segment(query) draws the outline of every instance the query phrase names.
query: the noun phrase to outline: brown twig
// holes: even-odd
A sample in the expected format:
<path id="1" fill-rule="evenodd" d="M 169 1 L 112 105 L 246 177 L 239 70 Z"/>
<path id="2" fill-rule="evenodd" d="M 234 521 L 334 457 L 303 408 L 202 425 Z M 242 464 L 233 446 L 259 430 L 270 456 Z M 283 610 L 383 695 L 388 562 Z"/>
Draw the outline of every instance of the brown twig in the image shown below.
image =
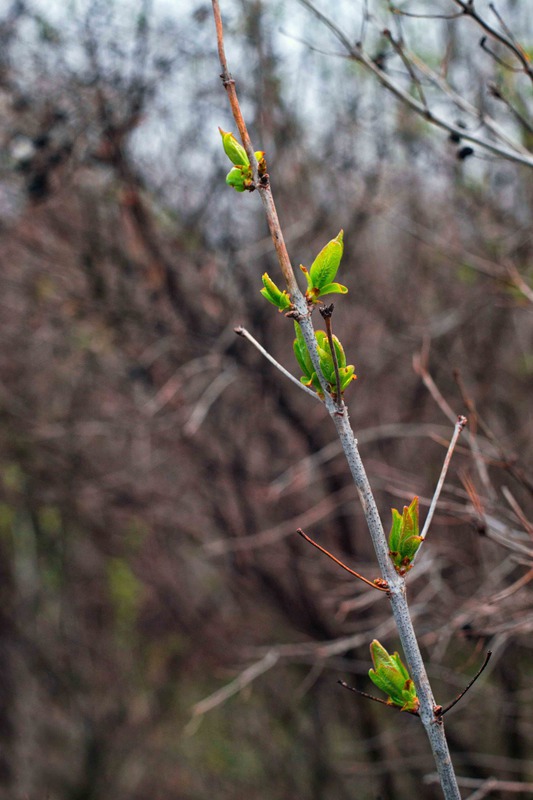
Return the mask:
<path id="1" fill-rule="evenodd" d="M 444 483 L 452 456 L 459 437 L 461 433 L 464 429 L 467 423 L 467 418 L 461 415 L 457 419 L 454 431 L 443 464 L 438 482 L 430 506 L 423 529 L 420 535 L 423 540 L 426 538 Z"/>
<path id="2" fill-rule="evenodd" d="M 382 31 L 384 37 L 388 39 L 395 51 L 400 57 L 404 65 L 407 70 L 412 81 L 417 90 L 421 101 L 427 112 L 429 108 L 420 80 L 416 74 L 412 63 L 409 59 L 404 49 L 402 42 L 395 39 L 390 30 L 386 29 Z"/>
<path id="3" fill-rule="evenodd" d="M 331 553 L 312 539 L 299 527 L 296 532 L 309 543 L 326 555 L 339 566 L 349 573 L 373 588 L 386 593 L 389 591 L 386 581 L 379 579 L 379 584 L 364 577 L 350 568 L 337 558 Z"/>
<path id="4" fill-rule="evenodd" d="M 522 145 L 512 143 L 512 149 L 508 149 L 490 140 L 481 137 L 473 132 L 469 132 L 457 125 L 453 125 L 446 119 L 427 107 L 413 96 L 409 92 L 387 75 L 363 49 L 360 43 L 352 45 L 343 32 L 333 21 L 315 7 L 311 0 L 299 0 L 300 4 L 306 8 L 330 30 L 346 50 L 348 57 L 364 66 L 368 71 L 372 72 L 378 81 L 413 111 L 435 126 L 442 129 L 455 136 L 478 145 L 492 154 L 533 168 L 533 155 L 523 152 Z"/>
<path id="5" fill-rule="evenodd" d="M 492 651 L 488 651 L 482 665 L 476 674 L 461 693 L 450 703 L 445 707 L 437 706 L 435 709 L 435 717 L 440 720 L 445 714 L 459 702 L 480 676 L 485 669 L 492 655 Z"/>
<path id="6" fill-rule="evenodd" d="M 219 4 L 218 0 L 212 0 L 212 4 L 215 22 L 218 52 L 222 71 L 221 78 L 229 99 L 233 116 L 237 125 L 242 142 L 250 162 L 255 186 L 259 192 L 264 206 L 270 232 L 276 251 L 281 269 L 290 294 L 295 299 L 301 295 L 291 264 L 289 255 L 286 247 L 277 212 L 271 192 L 267 173 L 260 178 L 258 173 L 257 162 L 254 151 L 240 107 L 235 86 L 235 82 L 228 69 L 224 45 L 223 28 Z"/>
<path id="7" fill-rule="evenodd" d="M 334 308 L 334 304 L 322 308 L 320 308 L 320 313 L 325 322 L 327 335 L 333 362 L 335 375 L 337 392 L 336 397 L 336 401 L 339 411 L 342 411 L 344 405 L 341 390 L 341 384 L 339 370 L 338 361 L 333 339 L 331 319 Z"/>
<path id="8" fill-rule="evenodd" d="M 465 16 L 469 16 L 493 39 L 497 41 L 513 53 L 522 65 L 524 72 L 533 80 L 533 70 L 527 56 L 522 47 L 518 44 L 514 38 L 508 38 L 493 27 L 480 16 L 475 7 L 473 0 L 453 0 L 461 8 Z M 496 11 L 496 16 L 500 19 L 498 15 Z M 507 25 L 504 29 L 508 30 Z M 494 11 L 494 7 L 490 9 Z"/>
<path id="9" fill-rule="evenodd" d="M 389 708 L 397 710 L 402 711 L 401 707 L 393 703 L 389 703 L 381 698 L 376 697 L 365 692 L 357 689 L 351 686 L 342 680 L 337 680 L 338 684 L 351 691 L 361 696 L 386 706 Z M 419 717 L 418 711 L 412 710 L 407 712 Z"/>
<path id="10" fill-rule="evenodd" d="M 459 18 L 463 15 L 463 12 L 458 12 L 454 14 L 425 14 L 405 11 L 396 7 L 391 1 L 389 4 L 389 10 L 395 15 L 419 19 L 443 19 L 447 20 Z"/>

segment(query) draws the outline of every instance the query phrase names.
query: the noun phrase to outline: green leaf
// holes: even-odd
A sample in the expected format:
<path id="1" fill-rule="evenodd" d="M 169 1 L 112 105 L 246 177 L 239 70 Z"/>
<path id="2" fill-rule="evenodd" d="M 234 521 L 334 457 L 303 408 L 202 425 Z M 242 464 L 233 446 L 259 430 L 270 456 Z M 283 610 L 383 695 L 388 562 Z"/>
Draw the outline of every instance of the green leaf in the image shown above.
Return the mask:
<path id="1" fill-rule="evenodd" d="M 341 381 L 341 392 L 344 392 L 347 387 L 354 380 L 356 380 L 355 369 L 353 365 L 349 365 L 339 370 L 340 377 Z"/>
<path id="2" fill-rule="evenodd" d="M 264 273 L 262 277 L 264 288 L 260 292 L 265 298 L 279 309 L 279 311 L 283 311 L 289 309 L 291 305 L 290 297 L 286 291 L 281 291 L 271 279 L 267 273 Z"/>
<path id="3" fill-rule="evenodd" d="M 409 506 L 404 506 L 402 516 L 397 509 L 392 509 L 392 525 L 389 537 L 389 551 L 395 568 L 399 574 L 403 575 L 412 567 L 411 563 L 423 540 L 419 535 L 419 506 L 418 497 L 414 497 Z"/>
<path id="4" fill-rule="evenodd" d="M 336 238 L 327 243 L 317 256 L 312 265 L 310 271 L 310 277 L 312 282 L 312 286 L 317 288 L 322 291 L 323 287 L 331 284 L 335 277 L 339 267 L 343 252 L 343 231 L 341 230 Z"/>
<path id="5" fill-rule="evenodd" d="M 314 368 L 300 327 L 296 321 L 294 322 L 296 337 L 293 347 L 295 355 L 299 365 L 307 380 L 311 381 L 314 373 Z"/>
<path id="6" fill-rule="evenodd" d="M 237 166 L 249 166 L 249 159 L 243 146 L 238 142 L 233 133 L 224 131 L 219 126 L 219 131 L 222 137 L 223 147 L 226 154 L 232 163 Z"/>
<path id="7" fill-rule="evenodd" d="M 313 283 L 309 272 L 305 266 L 304 265 L 300 265 L 300 269 L 304 274 L 305 275 L 308 286 L 308 291 L 311 292 L 313 291 Z M 314 292 L 314 293 L 316 297 L 317 292 Z"/>
<path id="8" fill-rule="evenodd" d="M 332 337 L 337 361 L 339 368 L 342 368 L 346 366 L 346 358 L 344 350 L 340 341 L 334 334 Z"/>
<path id="9" fill-rule="evenodd" d="M 338 283 L 329 283 L 321 288 L 319 291 L 318 298 L 329 294 L 344 294 L 348 293 L 348 288 Z"/>

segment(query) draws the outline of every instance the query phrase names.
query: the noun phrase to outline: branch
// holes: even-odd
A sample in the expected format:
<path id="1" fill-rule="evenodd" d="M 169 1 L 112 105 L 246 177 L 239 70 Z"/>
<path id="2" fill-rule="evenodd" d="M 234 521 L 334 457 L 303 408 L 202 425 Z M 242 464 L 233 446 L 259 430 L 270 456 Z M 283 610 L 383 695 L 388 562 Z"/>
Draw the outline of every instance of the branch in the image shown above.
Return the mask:
<path id="1" fill-rule="evenodd" d="M 250 333 L 244 328 L 244 327 L 240 326 L 234 329 L 236 334 L 246 339 L 272 364 L 287 378 L 306 393 L 321 402 L 319 397 L 316 392 L 315 392 L 303 384 L 270 355 Z"/>
<path id="2" fill-rule="evenodd" d="M 351 59 L 361 64 L 376 77 L 379 82 L 412 110 L 424 119 L 434 125 L 463 140 L 471 142 L 496 155 L 511 161 L 533 168 L 533 155 L 521 152 L 523 146 L 516 144 L 511 150 L 465 130 L 457 125 L 453 125 L 444 118 L 425 106 L 376 65 L 374 61 L 362 48 L 360 44 L 352 45 L 347 39 L 341 29 L 308 0 L 298 0 L 305 7 L 330 30 L 342 45 Z"/>
<path id="3" fill-rule="evenodd" d="M 250 146 L 250 161 L 254 170 L 254 180 L 262 201 L 282 272 L 285 278 L 295 311 L 294 315 L 301 328 L 311 359 L 324 393 L 324 404 L 334 423 L 359 495 L 382 575 L 389 587 L 392 610 L 407 663 L 420 702 L 419 715 L 428 736 L 446 800 L 461 800 L 443 726 L 434 724 L 434 714 L 435 702 L 414 629 L 406 598 L 405 581 L 396 571 L 389 553 L 387 540 L 375 501 L 349 420 L 348 411 L 343 402 L 339 408 L 329 393 L 328 386 L 320 367 L 314 330 L 305 298 L 299 290 L 285 245 L 267 175 L 259 182 L 253 152 L 238 103 L 234 82 L 227 69 L 224 50 L 222 25 L 218 0 L 212 0 L 224 85 L 229 95 L 236 123 L 244 128 L 241 134 L 242 141 Z M 337 35 L 349 49 L 351 45 L 339 30 Z M 378 69 L 372 63 L 372 69 Z"/>
<path id="4" fill-rule="evenodd" d="M 297 533 L 309 543 L 326 555 L 339 566 L 352 575 L 371 587 L 382 592 L 388 593 L 388 585 L 381 579 L 377 579 L 378 582 L 369 580 L 347 566 L 327 550 L 316 542 L 310 537 L 300 528 L 298 528 Z"/>
<path id="5" fill-rule="evenodd" d="M 533 81 L 533 69 L 525 52 L 519 44 L 506 26 L 492 3 L 489 6 L 507 32 L 507 37 L 494 28 L 481 17 L 475 8 L 473 0 L 454 0 L 466 16 L 470 16 L 491 38 L 497 41 L 513 53 L 522 65 L 524 73 Z"/>
<path id="6" fill-rule="evenodd" d="M 462 698 L 477 680 L 485 669 L 492 655 L 492 651 L 488 651 L 481 667 L 462 692 L 451 702 L 445 707 L 438 706 L 435 710 L 435 714 L 438 719 L 440 719 L 459 702 Z"/>
<path id="7" fill-rule="evenodd" d="M 459 416 L 456 423 L 454 433 L 451 439 L 441 472 L 431 503 L 423 529 L 420 535 L 423 540 L 426 538 L 444 483 L 451 459 L 458 439 L 460 435 L 467 423 L 467 419 L 463 416 Z"/>

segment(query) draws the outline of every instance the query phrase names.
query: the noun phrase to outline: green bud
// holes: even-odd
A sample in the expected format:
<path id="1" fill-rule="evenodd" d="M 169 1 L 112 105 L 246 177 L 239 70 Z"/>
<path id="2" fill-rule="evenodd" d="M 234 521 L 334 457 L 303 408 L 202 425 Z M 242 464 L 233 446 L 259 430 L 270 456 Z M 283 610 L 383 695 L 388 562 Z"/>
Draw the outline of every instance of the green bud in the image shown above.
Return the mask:
<path id="1" fill-rule="evenodd" d="M 222 138 L 224 151 L 232 163 L 236 166 L 249 166 L 249 160 L 244 148 L 237 140 L 231 132 L 225 132 L 219 126 L 219 131 Z"/>
<path id="2" fill-rule="evenodd" d="M 369 670 L 369 677 L 376 686 L 387 695 L 387 702 L 391 705 L 397 705 L 402 711 L 406 711 L 417 714 L 419 702 L 413 682 L 397 651 L 391 656 L 377 640 L 373 640 L 370 646 L 370 650 L 374 668 Z"/>
<path id="3" fill-rule="evenodd" d="M 247 188 L 246 184 L 246 180 L 242 170 L 238 167 L 233 167 L 227 175 L 226 178 L 226 183 L 234 188 L 237 192 L 244 192 Z"/>
<path id="4" fill-rule="evenodd" d="M 263 273 L 262 279 L 264 288 L 261 290 L 261 294 L 270 302 L 278 308 L 280 312 L 290 309 L 291 305 L 290 297 L 286 291 L 281 291 L 271 279 L 267 273 Z"/>
<path id="5" fill-rule="evenodd" d="M 392 525 L 389 537 L 389 551 L 397 572 L 402 576 L 411 569 L 411 563 L 423 540 L 419 534 L 419 504 L 418 497 L 414 497 L 409 506 L 404 506 L 402 516 L 397 509 L 392 509 Z"/>

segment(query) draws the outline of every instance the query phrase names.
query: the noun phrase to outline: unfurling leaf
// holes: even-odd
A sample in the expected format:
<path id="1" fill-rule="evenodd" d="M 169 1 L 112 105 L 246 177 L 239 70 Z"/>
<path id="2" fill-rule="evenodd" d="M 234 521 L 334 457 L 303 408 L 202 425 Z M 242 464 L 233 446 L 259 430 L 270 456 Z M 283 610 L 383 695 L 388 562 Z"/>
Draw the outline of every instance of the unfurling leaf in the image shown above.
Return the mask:
<path id="1" fill-rule="evenodd" d="M 224 151 L 232 163 L 236 166 L 249 166 L 249 159 L 243 146 L 238 142 L 233 133 L 224 131 L 219 126 L 219 131 L 222 138 Z"/>
<path id="2" fill-rule="evenodd" d="M 413 682 L 398 653 L 389 654 L 383 646 L 377 640 L 373 640 L 370 646 L 370 650 L 374 667 L 369 672 L 369 677 L 377 687 L 387 695 L 387 704 L 398 706 L 401 710 L 416 714 L 419 707 L 419 702 Z"/>
<path id="3" fill-rule="evenodd" d="M 348 292 L 348 288 L 341 284 L 337 283 L 330 283 L 321 288 L 317 297 L 321 297 L 330 294 L 345 294 Z"/>
<path id="4" fill-rule="evenodd" d="M 332 283 L 337 273 L 343 253 L 343 231 L 341 230 L 336 238 L 327 243 L 314 260 L 310 270 L 310 276 L 313 286 L 321 290 L 327 285 Z"/>
<path id="5" fill-rule="evenodd" d="M 301 369 L 304 374 L 303 382 L 311 381 L 313 375 L 315 374 L 314 369 L 300 326 L 295 322 L 294 324 L 296 336 L 293 347 L 296 358 Z"/>
<path id="6" fill-rule="evenodd" d="M 264 288 L 261 290 L 261 294 L 270 302 L 278 308 L 280 312 L 291 308 L 291 303 L 289 295 L 286 291 L 281 291 L 271 279 L 267 273 L 263 273 L 262 279 Z"/>
<path id="7" fill-rule="evenodd" d="M 415 497 L 409 505 L 404 507 L 402 516 L 397 509 L 392 509 L 392 525 L 389 537 L 389 552 L 396 570 L 401 576 L 411 569 L 413 559 L 423 539 L 419 536 L 419 504 L 418 497 Z"/>
<path id="8" fill-rule="evenodd" d="M 329 294 L 346 294 L 349 290 L 341 284 L 334 282 L 343 253 L 343 231 L 341 230 L 336 238 L 327 243 L 315 259 L 309 271 L 305 266 L 300 265 L 300 269 L 304 272 L 307 282 L 306 296 L 309 302 L 318 303 L 320 297 Z"/>

